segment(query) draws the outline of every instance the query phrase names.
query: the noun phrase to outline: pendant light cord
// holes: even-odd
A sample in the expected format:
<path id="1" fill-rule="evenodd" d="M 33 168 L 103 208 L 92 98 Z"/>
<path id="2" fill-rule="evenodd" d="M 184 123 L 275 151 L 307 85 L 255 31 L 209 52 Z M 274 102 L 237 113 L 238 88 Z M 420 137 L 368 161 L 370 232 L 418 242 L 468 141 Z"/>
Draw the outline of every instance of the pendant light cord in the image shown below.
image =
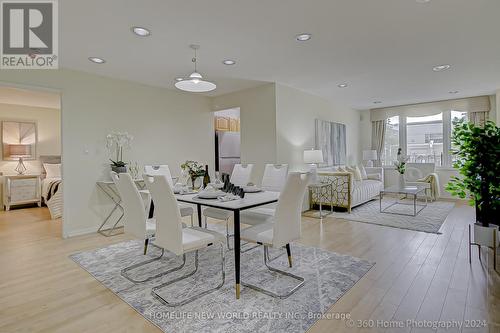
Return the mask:
<path id="1" fill-rule="evenodd" d="M 194 51 L 195 55 L 193 59 L 192 57 L 192 59 L 193 64 L 194 62 L 195 72 L 197 72 L 197 51 L 195 47 Z"/>

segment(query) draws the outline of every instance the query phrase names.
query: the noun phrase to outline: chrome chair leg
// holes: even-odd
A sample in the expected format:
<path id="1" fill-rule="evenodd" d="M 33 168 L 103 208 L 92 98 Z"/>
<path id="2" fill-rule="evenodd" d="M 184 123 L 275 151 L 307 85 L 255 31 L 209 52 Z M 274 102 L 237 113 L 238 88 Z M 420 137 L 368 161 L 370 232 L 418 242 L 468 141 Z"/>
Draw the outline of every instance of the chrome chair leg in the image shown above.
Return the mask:
<path id="1" fill-rule="evenodd" d="M 163 257 L 164 253 L 164 249 L 161 249 L 161 254 L 156 257 L 127 267 L 121 270 L 121 275 L 128 280 L 134 283 L 143 283 L 151 280 L 174 272 L 183 268 L 186 262 L 186 257 L 187 256 L 183 255 L 183 261 L 181 265 L 168 270 L 146 278 L 141 280 L 135 279 L 129 275 L 129 271 L 133 270 L 159 260 Z"/>
<path id="2" fill-rule="evenodd" d="M 268 250 L 268 246 L 264 246 L 264 263 L 269 270 L 276 273 L 287 276 L 300 282 L 290 290 L 284 294 L 278 294 L 273 292 L 251 284 L 247 283 L 241 282 L 241 285 L 255 290 L 263 293 L 269 296 L 276 298 L 284 299 L 288 297 L 294 293 L 306 283 L 304 278 L 285 271 L 283 271 L 268 265 L 268 256 L 269 258 Z"/>
<path id="3" fill-rule="evenodd" d="M 194 214 L 191 214 L 191 227 L 193 227 L 193 221 L 194 223 L 193 216 Z"/>
<path id="4" fill-rule="evenodd" d="M 220 283 L 215 287 L 204 291 L 183 300 L 176 302 L 169 302 L 156 292 L 161 289 L 174 283 L 189 277 L 196 273 L 198 268 L 198 250 L 195 251 L 195 267 L 193 271 L 182 276 L 157 286 L 153 287 L 151 292 L 152 296 L 159 300 L 163 304 L 170 307 L 181 306 L 196 300 L 203 296 L 208 294 L 219 289 L 224 285 L 225 279 L 225 259 L 224 246 L 222 243 L 220 246 L 221 262 L 221 274 L 222 278 Z"/>

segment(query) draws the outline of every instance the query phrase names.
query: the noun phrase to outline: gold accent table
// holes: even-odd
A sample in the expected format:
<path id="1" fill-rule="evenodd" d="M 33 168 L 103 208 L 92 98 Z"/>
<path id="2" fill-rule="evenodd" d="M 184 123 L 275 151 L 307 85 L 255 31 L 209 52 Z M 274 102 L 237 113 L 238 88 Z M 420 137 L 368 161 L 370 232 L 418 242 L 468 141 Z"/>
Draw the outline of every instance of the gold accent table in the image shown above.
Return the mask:
<path id="1" fill-rule="evenodd" d="M 330 212 L 323 213 L 322 204 L 323 201 L 321 197 L 331 191 L 332 184 L 326 183 L 315 183 L 308 185 L 309 191 L 310 196 L 314 194 L 317 198 L 321 198 L 318 201 L 319 209 L 319 213 L 313 209 L 312 203 L 309 210 L 303 213 L 303 216 L 310 217 L 318 219 L 322 219 L 327 216 L 333 213 L 333 205 L 330 205 Z"/>

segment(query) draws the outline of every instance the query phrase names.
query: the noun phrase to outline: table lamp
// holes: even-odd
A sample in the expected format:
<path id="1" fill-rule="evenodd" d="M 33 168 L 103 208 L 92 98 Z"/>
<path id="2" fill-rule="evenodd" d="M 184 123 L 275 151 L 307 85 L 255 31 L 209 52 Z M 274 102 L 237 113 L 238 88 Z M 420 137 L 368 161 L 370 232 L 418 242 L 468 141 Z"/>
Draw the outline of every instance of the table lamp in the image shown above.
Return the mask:
<path id="1" fill-rule="evenodd" d="M 18 158 L 18 165 L 16 166 L 15 171 L 19 174 L 23 174 L 27 169 L 25 165 L 24 166 L 23 158 L 26 157 L 30 157 L 31 155 L 31 145 L 21 144 L 9 144 L 8 147 L 8 152 L 9 150 L 8 156 L 11 158 Z"/>
<path id="2" fill-rule="evenodd" d="M 322 151 L 320 150 L 316 150 L 312 149 L 310 150 L 305 150 L 303 154 L 304 163 L 309 164 L 310 168 L 310 172 L 312 173 L 312 182 L 315 183 L 317 182 L 317 165 L 324 162 L 323 157 Z"/>
<path id="3" fill-rule="evenodd" d="M 378 159 L 376 150 L 363 150 L 363 160 L 366 161 L 367 161 L 366 166 L 369 167 L 373 167 L 373 160 L 377 160 Z"/>

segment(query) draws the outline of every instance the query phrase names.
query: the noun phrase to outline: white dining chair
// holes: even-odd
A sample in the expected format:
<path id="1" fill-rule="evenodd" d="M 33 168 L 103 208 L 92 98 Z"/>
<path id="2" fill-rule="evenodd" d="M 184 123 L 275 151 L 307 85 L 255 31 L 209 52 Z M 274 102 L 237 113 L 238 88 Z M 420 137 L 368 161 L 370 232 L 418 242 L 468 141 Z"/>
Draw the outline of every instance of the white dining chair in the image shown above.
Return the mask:
<path id="1" fill-rule="evenodd" d="M 168 165 L 144 165 L 144 174 L 151 175 L 164 175 L 166 178 L 168 183 L 172 189 L 174 188 L 173 179 Z M 190 216 L 191 220 L 191 226 L 193 226 L 193 221 L 194 211 L 193 207 L 186 204 L 179 204 L 180 211 L 181 217 Z"/>
<path id="2" fill-rule="evenodd" d="M 281 192 L 286 182 L 288 173 L 288 164 L 266 164 L 262 180 L 261 185 L 262 190 L 268 191 Z M 275 203 L 244 211 L 241 213 L 248 216 L 256 214 L 261 214 L 274 215 L 276 206 L 276 203 Z M 260 219 L 247 219 L 247 221 L 252 220 L 256 222 Z"/>
<path id="3" fill-rule="evenodd" d="M 230 178 L 231 183 L 237 186 L 243 186 L 248 184 L 250 180 L 254 164 L 235 164 Z M 230 236 L 229 231 L 229 220 L 232 215 L 231 211 L 215 208 L 209 207 L 203 210 L 204 221 L 205 229 L 207 226 L 207 219 L 208 217 L 219 220 L 225 221 L 226 229 L 226 239 L 228 248 L 230 249 L 229 240 Z"/>
<path id="4" fill-rule="evenodd" d="M 182 255 L 183 259 L 183 263 L 179 266 L 173 268 L 163 273 L 163 275 L 176 271 L 184 267 L 186 260 L 186 253 L 193 252 L 195 256 L 194 269 L 190 272 L 174 279 L 156 286 L 152 288 L 151 294 L 162 303 L 168 306 L 180 306 L 186 304 L 195 300 L 222 287 L 225 279 L 224 262 L 225 258 L 224 247 L 224 236 L 216 232 L 197 227 L 191 227 L 183 228 L 179 208 L 172 189 L 169 185 L 165 176 L 161 175 L 145 175 L 144 177 L 146 186 L 150 192 L 156 205 L 157 227 L 154 241 L 154 245 L 162 249 L 162 255 L 166 249 L 178 256 Z M 167 300 L 159 294 L 162 288 L 184 279 L 195 274 L 198 268 L 198 251 L 206 247 L 220 245 L 221 265 L 221 280 L 219 284 L 213 288 L 201 292 L 179 301 L 173 302 Z M 121 274 L 130 279 L 128 273 L 130 269 L 125 269 Z"/>
<path id="5" fill-rule="evenodd" d="M 268 191 L 281 192 L 286 182 L 288 173 L 288 164 L 266 164 L 262 180 L 261 187 L 264 190 Z"/>
<path id="6" fill-rule="evenodd" d="M 155 231 L 155 218 L 148 218 L 146 208 L 144 203 L 144 199 L 138 189 L 131 177 L 129 173 L 119 173 L 111 172 L 111 176 L 121 198 L 121 204 L 124 210 L 124 232 L 140 239 L 144 239 L 144 254 L 146 254 L 150 237 L 154 237 Z"/>
<path id="7" fill-rule="evenodd" d="M 285 294 L 278 294 L 258 286 L 243 282 L 242 285 L 261 292 L 270 296 L 283 299 L 288 297 L 300 288 L 304 283 L 304 278 L 282 270 L 272 267 L 268 263 L 269 254 L 268 256 L 269 247 L 278 248 L 286 247 L 289 266 L 292 267 L 292 259 L 290 243 L 300 238 L 301 234 L 301 215 L 302 203 L 307 185 L 310 181 L 311 173 L 290 173 L 278 201 L 274 217 L 265 217 L 262 222 L 241 231 L 241 239 L 250 242 L 256 243 L 264 246 L 264 263 L 269 270 L 276 273 L 287 276 L 300 282 Z M 244 216 L 242 216 L 241 222 L 247 224 Z"/>

